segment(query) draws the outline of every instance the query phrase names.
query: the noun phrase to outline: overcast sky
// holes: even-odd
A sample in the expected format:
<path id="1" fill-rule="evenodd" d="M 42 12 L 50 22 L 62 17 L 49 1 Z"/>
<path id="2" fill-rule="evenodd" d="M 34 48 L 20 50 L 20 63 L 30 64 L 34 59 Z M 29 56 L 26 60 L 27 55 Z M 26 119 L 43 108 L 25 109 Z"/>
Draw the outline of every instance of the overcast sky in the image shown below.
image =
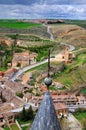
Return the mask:
<path id="1" fill-rule="evenodd" d="M 47 18 L 62 19 L 81 19 L 86 20 L 86 0 L 0 0 L 0 18 L 7 18 L 7 19 L 11 18 L 26 19 L 43 19 Z"/>

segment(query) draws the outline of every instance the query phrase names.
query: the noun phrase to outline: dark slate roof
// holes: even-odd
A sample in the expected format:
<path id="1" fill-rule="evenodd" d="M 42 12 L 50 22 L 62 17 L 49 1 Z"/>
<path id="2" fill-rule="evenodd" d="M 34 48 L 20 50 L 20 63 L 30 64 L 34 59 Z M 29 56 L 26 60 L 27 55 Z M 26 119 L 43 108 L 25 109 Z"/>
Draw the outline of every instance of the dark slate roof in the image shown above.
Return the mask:
<path id="1" fill-rule="evenodd" d="M 32 126 L 30 130 L 61 130 L 61 128 L 57 117 L 55 109 L 53 103 L 52 99 L 48 90 L 45 94 L 45 95 L 42 101 L 37 114 L 32 125 Z"/>

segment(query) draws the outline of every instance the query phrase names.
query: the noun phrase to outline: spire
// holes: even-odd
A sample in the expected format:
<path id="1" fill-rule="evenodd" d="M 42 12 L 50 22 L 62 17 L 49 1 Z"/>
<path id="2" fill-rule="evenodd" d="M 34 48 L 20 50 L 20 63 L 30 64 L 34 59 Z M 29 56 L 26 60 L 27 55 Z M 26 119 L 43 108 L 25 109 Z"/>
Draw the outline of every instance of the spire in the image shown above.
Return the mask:
<path id="1" fill-rule="evenodd" d="M 46 76 L 50 77 L 50 51 L 49 49 L 48 56 L 48 75 Z"/>
<path id="2" fill-rule="evenodd" d="M 36 116 L 33 122 L 32 126 L 30 130 L 61 130 L 61 128 L 58 120 L 54 106 L 53 101 L 50 95 L 49 91 L 49 87 L 52 83 L 52 81 L 50 77 L 50 72 L 49 74 L 50 70 L 50 52 L 49 50 L 48 59 L 48 74 L 44 81 L 44 82 L 46 85 L 48 90 L 47 91 L 45 94 L 43 99 L 39 108 Z"/>
<path id="3" fill-rule="evenodd" d="M 44 80 L 45 86 L 46 84 L 48 91 L 49 89 L 49 87 L 52 83 L 52 79 L 50 77 L 50 51 L 49 49 L 48 58 L 48 72 L 47 76 Z"/>
<path id="4" fill-rule="evenodd" d="M 37 114 L 32 125 L 31 129 L 29 130 L 61 130 L 61 129 L 58 119 L 56 115 L 56 112 L 54 108 L 53 102 L 49 92 L 48 90 L 45 94 L 45 95 L 42 101 Z"/>

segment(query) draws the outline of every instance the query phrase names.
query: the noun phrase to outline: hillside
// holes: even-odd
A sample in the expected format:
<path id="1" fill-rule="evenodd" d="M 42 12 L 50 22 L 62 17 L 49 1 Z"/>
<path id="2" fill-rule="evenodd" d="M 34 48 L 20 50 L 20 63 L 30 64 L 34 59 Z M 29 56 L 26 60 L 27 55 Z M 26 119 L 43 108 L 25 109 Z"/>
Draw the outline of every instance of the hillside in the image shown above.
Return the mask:
<path id="1" fill-rule="evenodd" d="M 61 43 L 62 42 L 72 45 L 73 45 L 77 48 L 82 47 L 86 47 L 86 30 L 85 29 L 81 27 L 76 25 L 66 24 L 59 24 L 61 25 L 56 25 L 50 26 L 51 28 L 51 30 L 54 36 L 56 41 Z"/>

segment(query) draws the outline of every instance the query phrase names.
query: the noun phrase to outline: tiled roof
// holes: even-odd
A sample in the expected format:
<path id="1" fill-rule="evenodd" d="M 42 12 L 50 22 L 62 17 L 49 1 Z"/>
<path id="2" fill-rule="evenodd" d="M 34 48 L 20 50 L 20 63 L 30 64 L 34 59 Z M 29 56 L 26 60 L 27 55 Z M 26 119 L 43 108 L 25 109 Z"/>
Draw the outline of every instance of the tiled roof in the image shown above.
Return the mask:
<path id="1" fill-rule="evenodd" d="M 37 114 L 32 125 L 31 129 L 29 130 L 61 130 L 61 129 L 58 119 L 56 115 L 56 113 L 53 103 L 52 99 L 48 90 L 45 94 L 45 95 L 40 106 Z"/>

